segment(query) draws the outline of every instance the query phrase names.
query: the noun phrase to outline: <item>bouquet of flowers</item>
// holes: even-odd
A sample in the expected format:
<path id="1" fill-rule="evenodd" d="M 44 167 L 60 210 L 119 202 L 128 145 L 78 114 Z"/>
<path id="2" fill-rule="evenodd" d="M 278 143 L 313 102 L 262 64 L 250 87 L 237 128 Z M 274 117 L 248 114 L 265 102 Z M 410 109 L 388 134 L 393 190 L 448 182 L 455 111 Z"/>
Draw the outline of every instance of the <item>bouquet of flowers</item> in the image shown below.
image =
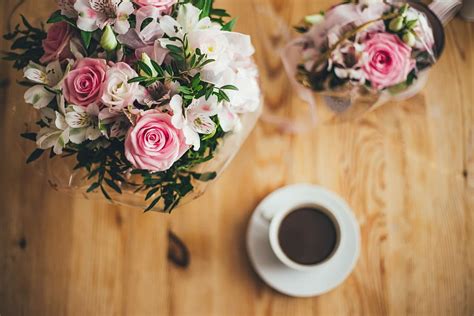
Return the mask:
<path id="1" fill-rule="evenodd" d="M 24 98 L 38 113 L 37 128 L 21 135 L 36 142 L 37 148 L 27 160 L 31 163 L 48 150 L 50 158 L 59 156 L 76 158 L 70 172 L 81 171 L 89 193 L 100 191 L 108 200 L 125 190 L 143 194 L 148 210 L 159 208 L 169 213 L 185 197 L 193 191 L 195 181 L 210 181 L 217 176 L 216 171 L 197 172 L 199 166 L 216 158 L 216 153 L 230 134 L 237 133 L 242 129 L 241 119 L 248 113 L 258 112 L 261 104 L 257 70 L 252 58 L 254 51 L 249 36 L 232 32 L 235 20 L 225 21 L 229 16 L 225 10 L 214 8 L 213 0 L 58 0 L 59 10 L 53 13 L 47 22 L 49 26 L 48 32 L 33 26 L 23 17 L 23 25 L 4 37 L 14 42 L 5 59 L 13 61 L 15 69 L 23 69 L 25 80 L 22 84 L 29 86 Z"/>
<path id="2" fill-rule="evenodd" d="M 444 39 L 443 28 L 436 16 L 427 7 L 420 3 L 358 0 L 345 2 L 318 14 L 305 17 L 301 24 L 295 28 L 303 35 L 286 46 L 283 58 L 287 70 L 296 81 L 305 88 L 325 95 L 331 109 L 337 112 L 342 112 L 358 101 L 364 100 L 371 106 L 398 96 L 407 97 L 418 91 L 424 71 L 434 64 L 441 51 Z"/>

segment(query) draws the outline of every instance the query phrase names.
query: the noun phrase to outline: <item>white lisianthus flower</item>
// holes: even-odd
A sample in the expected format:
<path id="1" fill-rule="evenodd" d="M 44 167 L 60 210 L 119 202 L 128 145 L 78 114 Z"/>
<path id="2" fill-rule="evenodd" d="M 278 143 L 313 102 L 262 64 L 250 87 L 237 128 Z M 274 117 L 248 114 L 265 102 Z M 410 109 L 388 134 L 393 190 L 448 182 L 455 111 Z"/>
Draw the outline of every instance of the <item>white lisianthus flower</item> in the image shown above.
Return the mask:
<path id="1" fill-rule="evenodd" d="M 63 78 L 65 74 L 62 70 L 59 61 L 53 61 L 45 67 L 32 62 L 24 68 L 24 77 L 30 81 L 38 84 L 28 89 L 25 93 L 24 98 L 26 103 L 31 104 L 37 109 L 40 109 L 45 107 L 53 100 L 56 95 L 52 90 L 59 90 Z M 49 91 L 46 87 L 50 87 Z"/>
<path id="2" fill-rule="evenodd" d="M 218 115 L 220 125 L 225 132 L 237 129 L 241 126 L 239 114 L 257 110 L 260 104 L 260 91 L 258 83 L 258 73 L 252 58 L 255 51 L 249 36 L 234 32 L 222 31 L 220 26 L 214 24 L 207 18 L 199 20 L 201 11 L 190 4 L 180 6 L 176 20 L 169 16 L 165 16 L 160 19 L 160 27 L 168 37 L 187 38 L 191 52 L 199 50 L 209 59 L 214 60 L 200 69 L 201 79 L 218 87 L 233 86 L 238 89 L 224 89 L 231 102 L 218 103 L 213 109 L 213 115 Z M 174 119 L 179 129 L 182 124 L 188 144 L 193 144 L 196 150 L 199 148 L 199 134 L 203 134 L 194 122 L 205 122 L 212 126 L 210 116 L 202 112 L 193 104 Z M 182 46 L 179 41 L 167 39 L 159 39 L 163 48 L 169 45 Z M 179 99 L 175 97 L 172 107 L 179 108 Z M 199 120 L 194 120 L 194 116 L 199 114 Z M 203 116 L 208 119 L 203 121 Z"/>
<path id="3" fill-rule="evenodd" d="M 107 79 L 105 83 L 105 88 L 101 100 L 110 110 L 116 111 L 120 111 L 137 101 L 143 101 L 147 90 L 138 83 L 128 83 L 129 80 L 138 76 L 135 70 L 131 68 L 128 64 L 121 62 L 117 63 L 107 71 Z"/>
<path id="4" fill-rule="evenodd" d="M 175 37 L 183 39 L 185 34 L 191 34 L 195 31 L 201 30 L 214 29 L 218 30 L 222 27 L 216 23 L 214 23 L 207 17 L 200 19 L 201 10 L 189 3 L 179 6 L 178 14 L 176 20 L 168 15 L 161 17 L 159 22 L 161 30 L 168 36 L 171 38 Z M 182 46 L 179 41 L 174 41 L 164 38 L 159 40 L 163 48 L 170 44 L 178 46 Z"/>
<path id="5" fill-rule="evenodd" d="M 218 102 L 216 96 L 211 96 L 207 101 L 204 96 L 197 100 L 193 100 L 191 104 L 183 110 L 183 100 L 180 95 L 176 95 L 171 99 L 170 106 L 173 112 L 172 123 L 176 128 L 183 130 L 187 145 L 192 145 L 195 151 L 200 149 L 200 134 L 208 135 L 214 133 L 216 129 L 216 125 L 211 117 L 217 115 L 217 106 Z"/>

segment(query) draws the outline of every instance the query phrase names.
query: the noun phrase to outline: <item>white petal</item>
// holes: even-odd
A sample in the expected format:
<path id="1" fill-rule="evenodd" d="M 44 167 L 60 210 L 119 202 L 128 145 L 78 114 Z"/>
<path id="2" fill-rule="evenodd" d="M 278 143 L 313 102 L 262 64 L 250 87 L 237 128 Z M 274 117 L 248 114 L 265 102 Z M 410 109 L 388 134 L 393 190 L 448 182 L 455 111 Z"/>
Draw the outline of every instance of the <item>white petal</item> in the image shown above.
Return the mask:
<path id="1" fill-rule="evenodd" d="M 56 60 L 47 65 L 46 70 L 48 81 L 50 86 L 55 86 L 63 79 L 64 75 L 63 71 L 62 70 L 60 62 Z"/>
<path id="2" fill-rule="evenodd" d="M 160 26 L 164 33 L 170 37 L 181 37 L 184 35 L 182 31 L 182 26 L 175 20 L 171 17 L 167 15 L 166 15 L 161 18 L 159 22 Z"/>
<path id="3" fill-rule="evenodd" d="M 36 83 L 44 84 L 48 84 L 48 79 L 46 73 L 42 70 L 36 68 L 30 67 L 27 66 L 24 70 L 24 77 L 29 80 Z"/>
<path id="4" fill-rule="evenodd" d="M 38 132 L 36 144 L 41 149 L 47 149 L 52 147 L 56 144 L 58 139 L 62 132 L 62 131 L 54 129 L 48 128 L 43 128 Z"/>
<path id="5" fill-rule="evenodd" d="M 233 112 L 227 104 L 222 104 L 220 107 L 218 115 L 219 122 L 224 132 L 228 132 L 234 129 L 237 129 L 240 125 L 240 119 L 237 114 Z"/>
<path id="6" fill-rule="evenodd" d="M 90 123 L 86 114 L 82 113 L 83 114 L 72 111 L 66 113 L 65 118 L 66 123 L 72 128 L 83 128 L 88 127 Z"/>
<path id="7" fill-rule="evenodd" d="M 38 85 L 37 85 L 28 89 L 25 94 L 24 97 L 26 103 L 31 104 L 37 109 L 40 109 L 45 107 L 54 99 L 55 95 L 44 88 L 44 86 Z"/>
<path id="8" fill-rule="evenodd" d="M 98 27 L 96 23 L 96 18 L 92 19 L 81 16 L 80 15 L 77 21 L 77 25 L 79 29 L 84 31 L 91 32 L 92 32 L 98 29 Z"/>
<path id="9" fill-rule="evenodd" d="M 218 99 L 215 95 L 211 95 L 207 101 L 205 97 L 202 97 L 194 102 L 188 109 L 194 113 L 209 116 L 213 116 L 217 114 L 218 110 Z"/>
<path id="10" fill-rule="evenodd" d="M 74 128 L 70 130 L 70 133 L 69 138 L 72 143 L 76 144 L 80 144 L 86 140 L 86 129 L 84 128 L 77 128 L 79 129 Z"/>
<path id="11" fill-rule="evenodd" d="M 97 23 L 98 18 L 97 13 L 92 9 L 90 5 L 89 0 L 77 0 L 74 5 L 74 9 L 78 12 L 78 17 L 77 24 L 78 28 L 84 31 L 93 31 L 98 28 Z"/>
<path id="12" fill-rule="evenodd" d="M 183 27 L 185 32 L 188 33 L 194 30 L 200 21 L 201 10 L 189 3 L 179 6 L 178 16 L 177 17 L 177 22 Z M 206 20 L 201 23 L 204 24 L 209 22 Z"/>
<path id="13" fill-rule="evenodd" d="M 92 127 L 88 127 L 86 131 L 86 135 L 87 139 L 91 140 L 92 141 L 98 139 L 102 134 L 102 133 L 98 128 Z"/>
<path id="14" fill-rule="evenodd" d="M 68 128 L 68 125 L 66 121 L 64 116 L 58 112 L 56 112 L 55 124 L 56 128 L 60 130 L 64 130 Z"/>
<path id="15" fill-rule="evenodd" d="M 182 106 L 183 102 L 182 97 L 179 95 L 174 95 L 170 101 L 170 107 L 173 111 L 173 115 L 171 121 L 173 125 L 174 126 L 179 129 L 182 129 L 184 124 L 185 119 L 183 115 L 183 110 Z"/>
<path id="16" fill-rule="evenodd" d="M 186 125 L 183 129 L 183 133 L 185 137 L 186 143 L 188 145 L 192 145 L 194 150 L 197 151 L 200 149 L 200 139 L 199 134 L 190 127 Z"/>
<path id="17" fill-rule="evenodd" d="M 123 34 L 127 33 L 127 32 L 130 28 L 130 24 L 128 20 L 123 20 L 119 19 L 114 25 L 114 30 L 119 34 Z"/>
<path id="18" fill-rule="evenodd" d="M 334 71 L 337 77 L 342 78 L 347 78 L 349 75 L 349 73 L 347 69 L 345 69 L 336 67 L 335 66 Z"/>
<path id="19" fill-rule="evenodd" d="M 203 115 L 199 115 L 195 117 L 194 117 L 192 122 L 191 122 L 193 129 L 197 132 L 201 134 L 212 134 L 216 129 L 216 125 L 212 119 L 208 116 Z"/>

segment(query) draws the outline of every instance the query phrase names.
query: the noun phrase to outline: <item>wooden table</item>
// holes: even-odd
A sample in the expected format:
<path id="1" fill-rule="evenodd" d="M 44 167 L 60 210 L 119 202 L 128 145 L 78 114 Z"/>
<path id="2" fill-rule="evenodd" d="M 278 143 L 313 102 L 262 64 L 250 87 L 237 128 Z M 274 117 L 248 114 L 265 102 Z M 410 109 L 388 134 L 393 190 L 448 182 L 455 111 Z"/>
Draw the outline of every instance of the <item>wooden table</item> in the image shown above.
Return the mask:
<path id="1" fill-rule="evenodd" d="M 390 104 L 358 121 L 335 125 L 325 125 L 299 135 L 284 134 L 268 124 L 260 123 L 229 168 L 201 199 L 177 210 L 171 216 L 155 213 L 144 214 L 139 210 L 69 197 L 50 189 L 43 178 L 24 165 L 25 154 L 18 147 L 22 116 L 27 106 L 22 103 L 23 88 L 14 83 L 20 76 L 5 62 L 1 62 L 0 120 L 0 315 L 363 315 L 474 315 L 474 25 L 455 19 L 447 29 L 447 45 L 445 53 L 433 71 L 428 86 L 421 95 L 400 104 Z M 310 299 L 295 299 L 277 293 L 264 284 L 253 271 L 246 254 L 244 239 L 247 224 L 252 211 L 262 198 L 275 189 L 295 182 L 308 182 L 322 185 L 342 195 L 354 210 L 361 226 L 362 252 L 355 271 L 343 285 L 326 295 Z M 253 34 L 266 89 L 272 92 L 266 97 L 269 105 L 285 102 L 294 107 L 304 105 L 290 93 L 277 57 L 262 49 L 258 13 L 252 0 L 218 0 L 221 5 L 240 17 L 238 30 Z M 333 1 L 273 0 L 272 5 L 288 22 L 295 22 L 304 14 L 325 8 Z M 167 260 L 167 233 L 172 228 L 187 244 L 192 254 L 191 266 L 185 270 L 177 268 Z M 19 10 L 34 22 L 44 21 L 53 7 L 53 1 L 29 1 Z M 1 30 L 6 31 L 8 13 L 18 0 L 2 0 L 0 7 L 2 14 Z M 7 49 L 7 44 L 2 40 L 1 49 Z"/>

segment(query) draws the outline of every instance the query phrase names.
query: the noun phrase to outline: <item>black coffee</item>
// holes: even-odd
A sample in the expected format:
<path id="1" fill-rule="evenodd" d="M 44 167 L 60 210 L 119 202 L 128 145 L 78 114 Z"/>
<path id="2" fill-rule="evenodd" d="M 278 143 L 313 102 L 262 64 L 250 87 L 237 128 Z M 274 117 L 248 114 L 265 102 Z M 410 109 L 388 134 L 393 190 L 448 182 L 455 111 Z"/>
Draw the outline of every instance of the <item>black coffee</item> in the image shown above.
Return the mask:
<path id="1" fill-rule="evenodd" d="M 280 226 L 278 234 L 279 242 L 281 248 L 288 258 L 297 263 L 304 265 L 311 265 L 319 263 L 331 256 L 338 242 L 338 234 L 336 226 L 333 221 L 323 210 L 310 207 L 304 207 L 296 210 L 288 214 L 283 220 Z"/>

